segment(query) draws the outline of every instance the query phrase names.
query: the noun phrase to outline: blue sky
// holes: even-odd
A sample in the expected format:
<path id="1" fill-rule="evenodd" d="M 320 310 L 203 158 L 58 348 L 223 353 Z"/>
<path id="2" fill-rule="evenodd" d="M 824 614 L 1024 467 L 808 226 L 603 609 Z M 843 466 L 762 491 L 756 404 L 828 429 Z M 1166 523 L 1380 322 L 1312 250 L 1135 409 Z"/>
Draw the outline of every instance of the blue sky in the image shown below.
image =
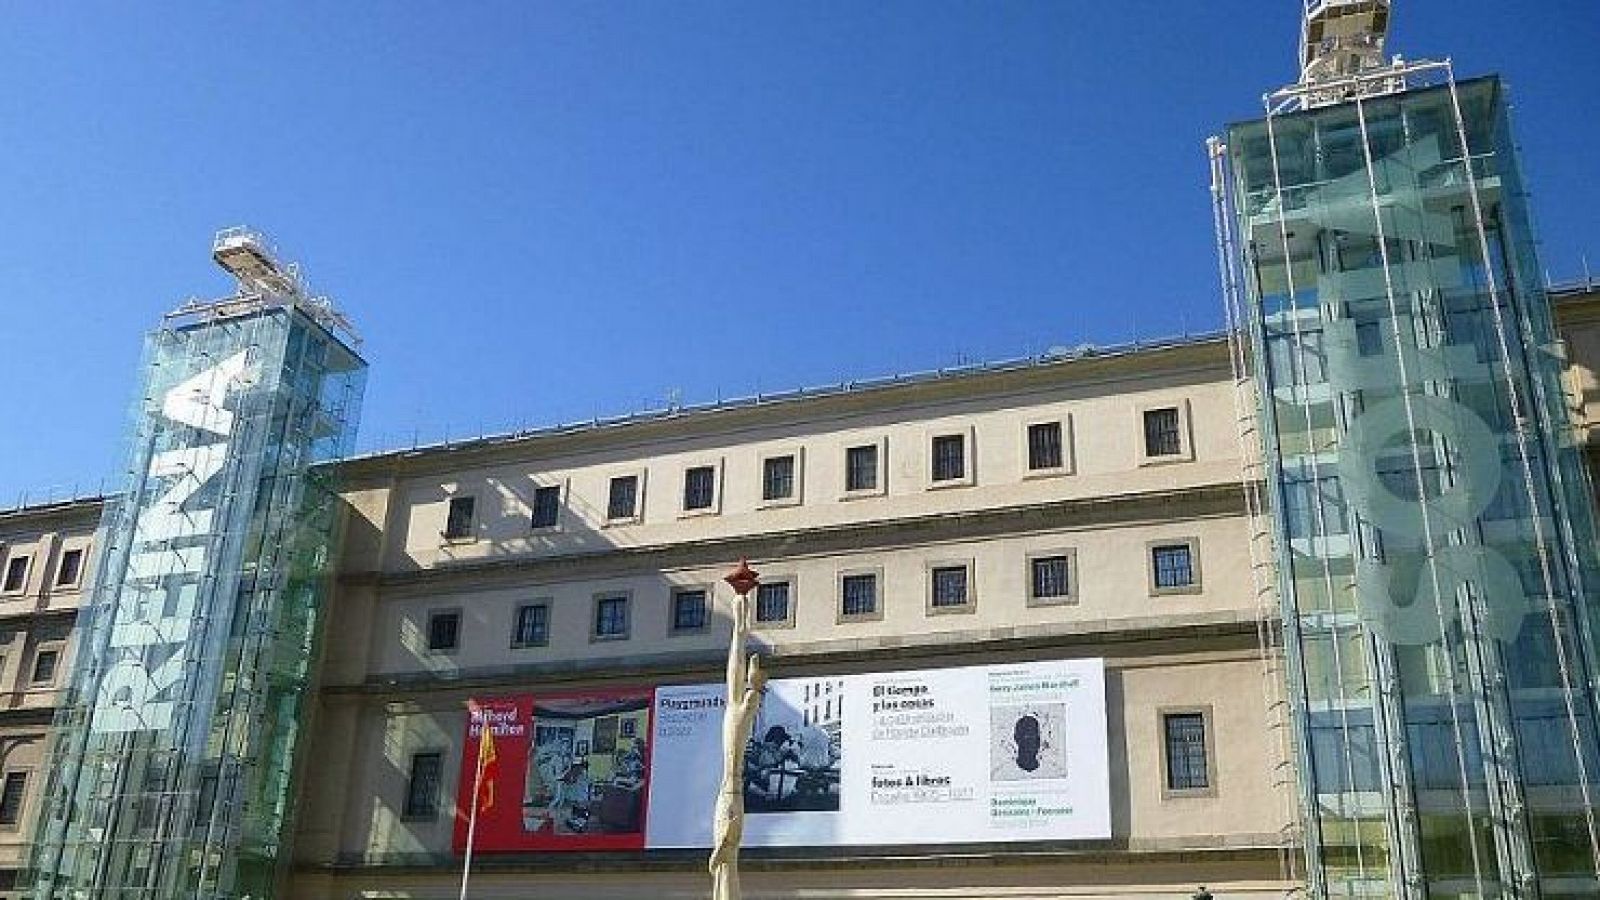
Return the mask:
<path id="1" fill-rule="evenodd" d="M 1226 122 L 1256 115 L 1262 92 L 1294 79 L 1299 4 L 1293 0 L 1060 2 L 302 4 L 6 4 L 0 25 L 0 311 L 6 408 L 0 412 L 0 507 L 23 491 L 120 477 L 127 412 L 136 385 L 140 335 L 183 298 L 225 294 L 230 282 L 208 259 L 212 232 L 242 222 L 261 228 L 361 325 L 371 365 L 362 448 L 660 407 L 672 390 L 689 402 L 1042 351 L 1053 344 L 1109 343 L 1218 326 L 1220 315 L 1203 139 Z M 1462 75 L 1499 71 L 1509 78 L 1547 266 L 1557 278 L 1578 276 L 1586 253 L 1599 272 L 1600 6 L 1591 1 L 1399 0 L 1391 48 L 1409 56 L 1453 56 Z"/>

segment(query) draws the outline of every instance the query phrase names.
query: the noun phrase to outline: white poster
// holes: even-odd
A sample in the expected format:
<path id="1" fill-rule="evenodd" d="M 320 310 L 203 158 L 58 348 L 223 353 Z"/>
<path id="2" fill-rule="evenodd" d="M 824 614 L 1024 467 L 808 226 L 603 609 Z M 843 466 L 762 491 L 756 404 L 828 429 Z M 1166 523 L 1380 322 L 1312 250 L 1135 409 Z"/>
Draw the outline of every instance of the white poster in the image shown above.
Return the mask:
<path id="1" fill-rule="evenodd" d="M 744 780 L 747 846 L 807 846 L 1087 839 L 1110 837 L 1109 790 L 1103 660 L 1093 659 L 770 681 L 747 755 Z M 658 687 L 646 847 L 709 847 L 712 810 L 721 772 L 722 685 Z"/>

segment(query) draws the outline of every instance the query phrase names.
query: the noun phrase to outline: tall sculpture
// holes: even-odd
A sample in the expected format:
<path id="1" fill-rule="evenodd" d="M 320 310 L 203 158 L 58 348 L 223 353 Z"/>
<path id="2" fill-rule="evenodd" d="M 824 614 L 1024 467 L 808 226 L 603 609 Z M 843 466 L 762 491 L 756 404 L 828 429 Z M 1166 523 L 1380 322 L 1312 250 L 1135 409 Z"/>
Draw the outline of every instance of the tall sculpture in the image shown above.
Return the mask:
<path id="1" fill-rule="evenodd" d="M 745 656 L 744 647 L 748 632 L 748 595 L 759 583 L 759 575 L 742 559 L 738 567 L 724 579 L 735 591 L 732 606 L 733 631 L 730 641 L 726 673 L 727 703 L 723 724 L 724 771 L 715 807 L 713 848 L 709 863 L 713 884 L 712 900 L 737 900 L 741 897 L 737 865 L 744 818 L 743 781 L 746 748 L 750 739 L 763 694 L 766 677 L 756 653 Z"/>

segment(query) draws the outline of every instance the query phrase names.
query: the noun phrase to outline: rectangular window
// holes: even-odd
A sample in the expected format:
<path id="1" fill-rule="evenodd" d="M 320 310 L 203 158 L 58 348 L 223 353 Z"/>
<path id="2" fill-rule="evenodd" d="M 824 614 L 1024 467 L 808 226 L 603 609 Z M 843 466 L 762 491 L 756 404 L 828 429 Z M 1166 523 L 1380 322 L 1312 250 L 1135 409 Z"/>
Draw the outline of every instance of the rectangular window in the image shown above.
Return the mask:
<path id="1" fill-rule="evenodd" d="M 683 507 L 684 511 L 705 510 L 713 507 L 715 498 L 716 469 L 712 466 L 698 466 L 685 469 Z"/>
<path id="2" fill-rule="evenodd" d="M 522 605 L 517 610 L 513 638 L 513 647 L 528 647 L 543 646 L 548 643 L 549 631 L 549 606 L 543 603 Z"/>
<path id="3" fill-rule="evenodd" d="M 30 560 L 30 556 L 22 555 L 12 557 L 7 561 L 3 583 L 0 583 L 0 590 L 7 592 L 15 592 L 23 590 Z"/>
<path id="4" fill-rule="evenodd" d="M 672 596 L 672 632 L 698 632 L 706 629 L 708 622 L 707 592 L 703 589 L 675 590 Z"/>
<path id="5" fill-rule="evenodd" d="M 759 584 L 757 588 L 755 617 L 758 623 L 766 624 L 787 622 L 790 618 L 790 586 L 788 582 L 774 581 Z"/>
<path id="6" fill-rule="evenodd" d="M 7 772 L 4 778 L 3 785 L 0 789 L 0 826 L 15 826 L 19 824 L 26 795 L 27 772 Z"/>
<path id="7" fill-rule="evenodd" d="M 1030 560 L 1030 583 L 1031 597 L 1037 600 L 1056 600 L 1071 597 L 1069 562 L 1066 555 L 1039 556 Z"/>
<path id="8" fill-rule="evenodd" d="M 558 522 L 560 508 L 561 490 L 560 486 L 540 486 L 535 489 L 532 508 L 530 528 L 545 528 L 555 526 Z"/>
<path id="9" fill-rule="evenodd" d="M 1030 424 L 1027 431 L 1028 453 L 1028 469 L 1033 471 L 1063 468 L 1063 458 L 1062 427 L 1060 422 Z"/>
<path id="10" fill-rule="evenodd" d="M 58 569 L 56 581 L 56 586 L 65 586 L 77 584 L 81 575 L 83 556 L 85 552 L 81 549 L 66 550 L 62 555 Z"/>
<path id="11" fill-rule="evenodd" d="M 1153 584 L 1157 590 L 1191 587 L 1195 584 L 1192 556 L 1192 547 L 1188 544 L 1155 545 L 1150 549 L 1153 571 Z"/>
<path id="12" fill-rule="evenodd" d="M 868 616 L 876 614 L 878 608 L 877 585 L 877 574 L 844 575 L 841 580 L 841 614 L 846 617 Z"/>
<path id="13" fill-rule="evenodd" d="M 1210 786 L 1206 743 L 1205 718 L 1202 713 L 1187 713 L 1165 714 L 1163 718 L 1166 759 L 1166 789 L 1175 791 L 1205 789 Z"/>
<path id="14" fill-rule="evenodd" d="M 428 819 L 438 817 L 443 755 L 437 752 L 413 753 L 402 816 L 413 819 Z"/>
<path id="15" fill-rule="evenodd" d="M 446 526 L 443 535 L 446 539 L 453 540 L 468 538 L 472 536 L 475 501 L 473 496 L 460 496 L 451 498 L 449 502 Z"/>
<path id="16" fill-rule="evenodd" d="M 791 455 L 768 457 L 763 463 L 763 480 L 762 497 L 765 502 L 793 498 L 794 491 L 795 457 Z"/>
<path id="17" fill-rule="evenodd" d="M 602 596 L 596 600 L 593 633 L 596 639 L 626 638 L 629 631 L 629 597 L 625 595 Z"/>
<path id="18" fill-rule="evenodd" d="M 444 611 L 430 614 L 428 622 L 428 650 L 436 652 L 448 652 L 458 649 L 461 612 L 457 611 Z"/>
<path id="19" fill-rule="evenodd" d="M 41 649 L 36 654 L 30 682 L 35 685 L 46 685 L 54 682 L 59 659 L 59 651 L 55 649 Z"/>
<path id="20" fill-rule="evenodd" d="M 963 435 L 945 435 L 932 438 L 932 480 L 936 482 L 965 479 L 965 440 Z"/>
<path id="21" fill-rule="evenodd" d="M 930 603 L 933 608 L 950 608 L 966 606 L 970 603 L 969 584 L 969 569 L 964 565 L 934 567 L 931 571 L 931 594 Z"/>
<path id="22" fill-rule="evenodd" d="M 635 475 L 614 477 L 610 481 L 607 511 L 607 519 L 612 520 L 632 519 L 637 516 L 638 485 L 640 479 Z"/>
<path id="23" fill-rule="evenodd" d="M 1146 410 L 1143 415 L 1144 427 L 1145 455 L 1149 457 L 1174 456 L 1182 453 L 1179 410 L 1175 406 Z"/>
<path id="24" fill-rule="evenodd" d="M 878 489 L 878 465 L 879 447 L 875 444 L 868 444 L 847 449 L 846 468 L 846 491 L 869 491 Z"/>

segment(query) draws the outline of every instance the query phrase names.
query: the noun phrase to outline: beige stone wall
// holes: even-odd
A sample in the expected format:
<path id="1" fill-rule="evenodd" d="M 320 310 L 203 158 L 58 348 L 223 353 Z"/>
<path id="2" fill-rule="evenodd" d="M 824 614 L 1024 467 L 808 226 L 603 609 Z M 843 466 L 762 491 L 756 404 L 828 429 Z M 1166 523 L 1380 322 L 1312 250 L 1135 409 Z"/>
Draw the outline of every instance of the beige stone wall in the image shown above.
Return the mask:
<path id="1" fill-rule="evenodd" d="M 0 511 L 0 580 L 15 560 L 24 559 L 27 572 L 20 590 L 0 592 L 0 790 L 7 779 L 21 778 L 24 789 L 16 823 L 0 822 L 0 878 L 9 878 L 25 861 L 46 784 L 50 726 L 55 709 L 64 699 L 69 682 L 75 639 L 76 612 L 87 600 L 93 581 L 95 534 L 101 505 L 95 500 L 13 511 Z M 62 566 L 67 554 L 77 554 L 78 572 L 76 579 Z"/>

